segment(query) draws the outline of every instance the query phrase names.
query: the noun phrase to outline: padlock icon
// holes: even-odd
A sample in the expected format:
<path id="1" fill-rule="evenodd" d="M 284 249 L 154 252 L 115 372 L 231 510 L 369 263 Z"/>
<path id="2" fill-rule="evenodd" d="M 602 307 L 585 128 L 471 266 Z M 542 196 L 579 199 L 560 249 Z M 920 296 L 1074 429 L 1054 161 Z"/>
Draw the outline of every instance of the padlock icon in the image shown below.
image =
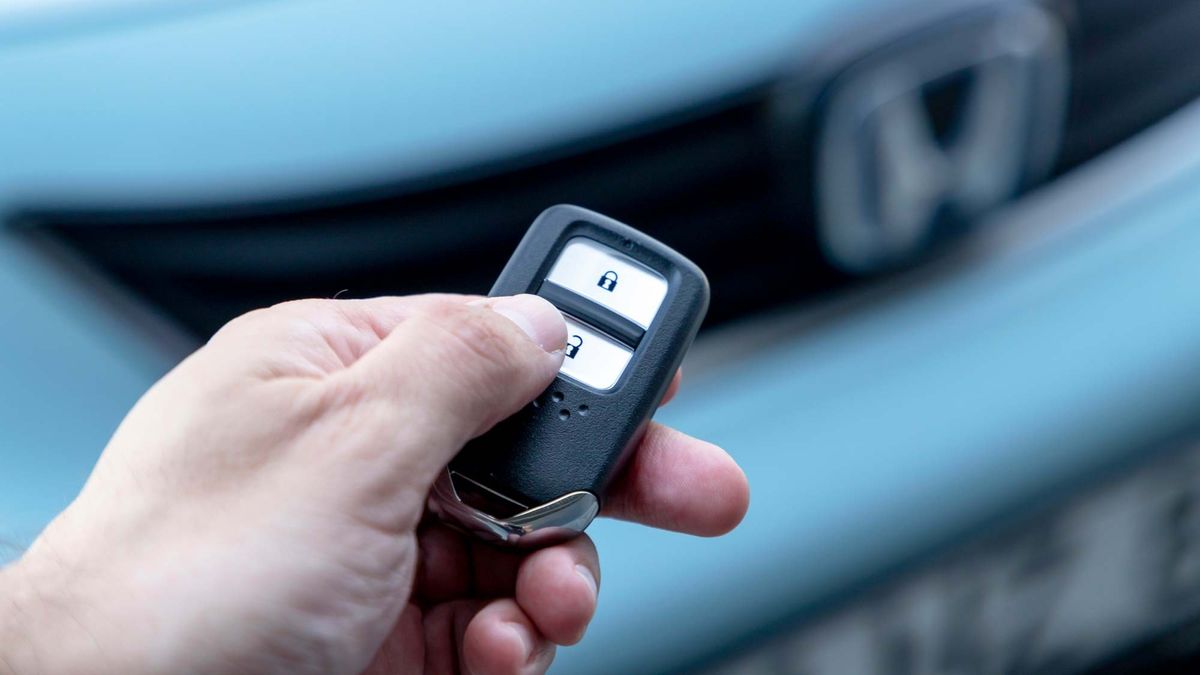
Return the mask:
<path id="1" fill-rule="evenodd" d="M 569 338 L 564 349 L 565 358 L 575 358 L 576 355 L 583 342 L 582 338 L 577 335 L 572 335 L 570 339 Z"/>
<path id="2" fill-rule="evenodd" d="M 618 280 L 618 276 L 616 272 L 611 270 L 606 272 L 598 279 L 597 286 L 605 290 L 611 292 L 615 289 Z"/>

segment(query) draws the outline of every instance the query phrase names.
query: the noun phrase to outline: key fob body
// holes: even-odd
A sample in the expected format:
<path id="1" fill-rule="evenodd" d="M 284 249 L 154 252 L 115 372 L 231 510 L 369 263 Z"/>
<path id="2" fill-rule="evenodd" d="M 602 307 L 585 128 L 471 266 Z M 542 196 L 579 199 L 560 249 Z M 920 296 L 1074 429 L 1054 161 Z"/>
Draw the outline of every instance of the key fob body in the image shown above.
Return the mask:
<path id="1" fill-rule="evenodd" d="M 538 294 L 559 308 L 567 322 L 568 338 L 561 373 L 535 401 L 467 445 L 450 464 L 430 495 L 430 508 L 443 519 L 493 542 L 530 546 L 555 542 L 582 532 L 598 512 L 607 487 L 637 445 L 703 320 L 709 301 L 708 281 L 697 266 L 665 245 L 608 217 L 578 207 L 562 205 L 545 210 L 534 222 L 492 288 L 490 295 Z"/>

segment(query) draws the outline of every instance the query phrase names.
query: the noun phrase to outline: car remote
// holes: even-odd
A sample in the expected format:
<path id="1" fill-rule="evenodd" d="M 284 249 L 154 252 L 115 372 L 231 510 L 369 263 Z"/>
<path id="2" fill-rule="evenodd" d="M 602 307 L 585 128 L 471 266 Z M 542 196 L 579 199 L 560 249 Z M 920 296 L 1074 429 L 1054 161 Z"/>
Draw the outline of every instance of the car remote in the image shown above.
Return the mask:
<path id="1" fill-rule="evenodd" d="M 660 242 L 608 217 L 574 206 L 559 205 L 546 210 L 535 220 L 492 288 L 491 297 L 534 292 L 552 303 L 565 315 L 568 338 L 559 375 L 535 401 L 467 445 L 449 465 L 430 494 L 430 508 L 444 520 L 494 542 L 526 546 L 553 543 L 582 532 L 599 511 L 605 490 L 643 435 L 697 331 L 708 307 L 708 281 L 696 265 Z"/>

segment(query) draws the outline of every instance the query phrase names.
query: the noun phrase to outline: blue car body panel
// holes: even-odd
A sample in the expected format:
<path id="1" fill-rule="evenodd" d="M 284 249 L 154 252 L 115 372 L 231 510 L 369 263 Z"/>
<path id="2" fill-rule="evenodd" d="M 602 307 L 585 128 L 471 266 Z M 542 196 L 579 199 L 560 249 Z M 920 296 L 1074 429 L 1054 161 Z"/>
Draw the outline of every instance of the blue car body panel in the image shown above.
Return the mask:
<path id="1" fill-rule="evenodd" d="M 77 493 L 110 435 L 139 396 L 186 352 L 188 341 L 109 293 L 104 283 L 71 273 L 52 257 L 34 249 L 31 242 L 11 231 L 0 231 L 0 308 L 5 319 L 0 338 L 0 541 L 13 546 L 0 546 L 0 562 L 16 554 Z"/>
<path id="2" fill-rule="evenodd" d="M 461 1 L 426 4 L 370 0 L 354 3 L 313 1 L 221 3 L 214 9 L 183 3 L 172 11 L 148 2 L 114 7 L 112 16 L 94 8 L 52 23 L 28 11 L 0 20 L 0 88 L 6 95 L 0 110 L 0 155 L 21 161 L 0 163 L 0 205 L 172 206 L 288 198 L 382 182 L 447 172 L 622 127 L 761 80 L 779 63 L 821 40 L 829 23 L 862 2 L 760 0 L 752 6 L 718 1 L 481 3 Z"/>

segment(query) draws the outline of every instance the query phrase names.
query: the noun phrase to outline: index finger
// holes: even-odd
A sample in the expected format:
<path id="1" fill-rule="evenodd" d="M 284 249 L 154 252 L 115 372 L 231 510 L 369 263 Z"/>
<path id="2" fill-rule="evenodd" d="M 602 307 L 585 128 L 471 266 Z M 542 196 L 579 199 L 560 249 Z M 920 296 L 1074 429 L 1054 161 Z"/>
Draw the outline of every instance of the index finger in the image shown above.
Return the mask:
<path id="1" fill-rule="evenodd" d="M 603 515 L 636 522 L 650 526 L 703 536 L 716 536 L 732 530 L 744 517 L 749 505 L 749 487 L 744 472 L 725 451 L 713 444 L 696 439 L 674 429 L 652 422 L 634 455 L 608 492 L 604 504 Z"/>

